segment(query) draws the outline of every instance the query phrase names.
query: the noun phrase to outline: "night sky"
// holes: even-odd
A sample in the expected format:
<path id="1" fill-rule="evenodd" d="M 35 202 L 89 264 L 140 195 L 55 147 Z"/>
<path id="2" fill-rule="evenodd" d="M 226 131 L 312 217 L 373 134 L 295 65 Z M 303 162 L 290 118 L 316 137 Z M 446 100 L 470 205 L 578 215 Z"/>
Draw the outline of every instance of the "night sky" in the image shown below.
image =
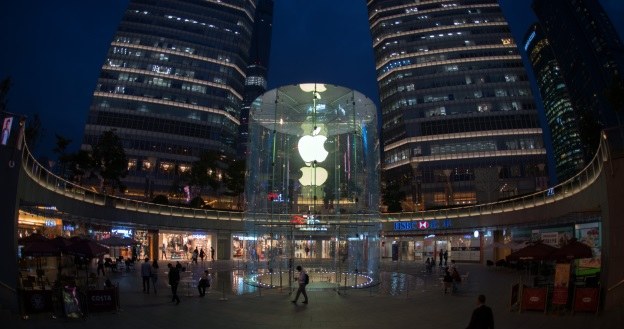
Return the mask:
<path id="1" fill-rule="evenodd" d="M 128 1 L 124 0 L 87 0 L 40 1 L 24 0 L 20 1 L 3 1 L 0 5 L 0 25 L 2 49 L 0 53 L 0 80 L 11 76 L 12 84 L 8 99 L 7 111 L 29 116 L 38 113 L 43 122 L 44 136 L 35 154 L 51 156 L 55 141 L 54 133 L 74 140 L 68 150 L 73 151 L 79 148 L 92 93 L 108 48 Z M 344 86 L 360 91 L 379 104 L 365 0 L 275 0 L 272 48 L 269 76 L 269 88 L 301 82 L 320 82 Z M 535 18 L 530 9 L 531 0 L 501 0 L 504 12 L 508 17 L 514 37 L 519 41 Z M 624 35 L 624 0 L 600 0 L 615 23 L 620 35 Z"/>

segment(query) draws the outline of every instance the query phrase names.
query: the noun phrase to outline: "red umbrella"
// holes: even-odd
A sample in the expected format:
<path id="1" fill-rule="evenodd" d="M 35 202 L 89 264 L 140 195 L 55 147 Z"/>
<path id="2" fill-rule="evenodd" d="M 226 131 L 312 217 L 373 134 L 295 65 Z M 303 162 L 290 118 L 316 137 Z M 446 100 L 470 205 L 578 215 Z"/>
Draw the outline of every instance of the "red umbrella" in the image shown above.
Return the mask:
<path id="1" fill-rule="evenodd" d="M 537 242 L 528 246 L 511 253 L 511 254 L 506 257 L 507 261 L 524 260 L 546 260 L 550 259 L 551 254 L 558 249 L 549 245 L 548 245 L 541 242 Z"/>
<path id="2" fill-rule="evenodd" d="M 35 241 L 48 240 L 46 237 L 41 234 L 37 233 L 34 233 L 25 237 L 21 238 L 18 239 L 18 244 L 21 245 L 25 245 L 30 242 Z"/>
<path id="3" fill-rule="evenodd" d="M 60 248 L 54 244 L 51 240 L 46 239 L 42 240 L 33 240 L 25 244 L 22 250 L 22 255 L 27 256 L 37 257 L 60 256 L 61 252 Z"/>
<path id="4" fill-rule="evenodd" d="M 591 247 L 577 240 L 573 237 L 568 243 L 551 254 L 550 258 L 557 260 L 570 260 L 584 258 L 592 258 L 593 256 Z"/>
<path id="5" fill-rule="evenodd" d="M 122 247 L 139 244 L 136 240 L 129 238 L 123 237 L 113 236 L 99 241 L 101 244 L 112 247 Z"/>
<path id="6" fill-rule="evenodd" d="M 109 248 L 92 240 L 88 239 L 80 239 L 67 246 L 65 250 L 67 254 L 73 255 L 90 259 L 96 258 L 105 254 L 109 252 Z"/>

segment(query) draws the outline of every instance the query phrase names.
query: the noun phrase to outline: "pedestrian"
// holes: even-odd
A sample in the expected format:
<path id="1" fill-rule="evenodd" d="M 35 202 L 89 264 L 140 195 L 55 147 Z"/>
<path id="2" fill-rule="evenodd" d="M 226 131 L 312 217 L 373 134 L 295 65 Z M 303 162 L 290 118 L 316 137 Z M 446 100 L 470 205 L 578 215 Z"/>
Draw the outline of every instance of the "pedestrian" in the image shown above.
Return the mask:
<path id="1" fill-rule="evenodd" d="M 477 297 L 477 307 L 473 310 L 470 321 L 466 329 L 494 329 L 494 324 L 493 313 L 491 308 L 485 305 L 486 297 L 482 294 Z"/>
<path id="2" fill-rule="evenodd" d="M 153 287 L 154 293 L 157 294 L 157 288 L 158 274 L 158 270 L 159 266 L 157 261 L 155 258 L 152 263 L 151 270 L 151 279 Z"/>
<path id="3" fill-rule="evenodd" d="M 215 259 L 215 251 L 213 247 L 211 245 L 210 249 L 211 259 L 213 262 Z"/>
<path id="4" fill-rule="evenodd" d="M 197 264 L 198 260 L 198 257 L 199 253 L 197 248 L 196 246 L 192 253 L 192 262 L 196 264 Z"/>
<path id="5" fill-rule="evenodd" d="M 461 277 L 459 273 L 456 268 L 452 268 L 450 271 L 452 279 L 453 279 L 452 286 L 452 293 L 456 293 L 458 291 L 458 287 L 461 282 Z"/>
<path id="6" fill-rule="evenodd" d="M 169 271 L 168 276 L 168 280 L 171 287 L 172 297 L 171 303 L 172 302 L 176 301 L 176 305 L 180 303 L 180 300 L 177 294 L 177 291 L 180 279 L 180 274 L 177 268 L 178 267 L 173 267 L 171 263 L 168 263 L 168 269 Z"/>
<path id="7" fill-rule="evenodd" d="M 431 262 L 431 259 L 429 258 L 427 258 L 425 264 L 426 268 L 426 272 L 429 274 L 433 273 L 432 272 L 432 266 L 433 266 Z"/>
<path id="8" fill-rule="evenodd" d="M 443 254 L 444 261 L 444 265 L 447 266 L 448 256 L 448 250 L 445 250 Z"/>
<path id="9" fill-rule="evenodd" d="M 200 279 L 198 285 L 199 297 L 204 297 L 206 293 L 206 289 L 210 287 L 211 284 L 211 280 L 210 275 L 208 270 L 205 270 Z"/>
<path id="10" fill-rule="evenodd" d="M 444 294 L 447 294 L 448 289 L 451 288 L 452 288 L 453 279 L 450 272 L 449 273 L 448 269 L 445 269 L 445 274 L 443 278 Z"/>
<path id="11" fill-rule="evenodd" d="M 102 275 L 105 276 L 104 266 L 104 262 L 102 257 L 100 257 L 97 262 L 97 276 L 99 276 L 101 270 Z"/>
<path id="12" fill-rule="evenodd" d="M 165 261 L 167 259 L 166 250 L 166 245 L 164 242 L 161 249 L 162 251 L 162 257 Z"/>
<path id="13" fill-rule="evenodd" d="M 203 249 L 204 248 L 200 248 L 199 256 L 203 264 L 204 259 L 206 255 Z"/>
<path id="14" fill-rule="evenodd" d="M 296 304 L 300 294 L 303 294 L 304 298 L 305 298 L 303 302 L 305 304 L 309 303 L 308 302 L 308 297 L 306 291 L 306 286 L 309 282 L 309 277 L 306 271 L 303 270 L 301 266 L 297 266 L 296 269 L 299 273 L 298 274 L 298 279 L 297 281 L 299 285 L 296 295 L 295 299 L 291 301 L 293 302 L 292 303 Z"/>
<path id="15" fill-rule="evenodd" d="M 149 257 L 144 258 L 144 263 L 141 264 L 141 274 L 143 281 L 143 292 L 149 294 L 150 289 L 151 271 L 151 265 L 149 262 Z"/>

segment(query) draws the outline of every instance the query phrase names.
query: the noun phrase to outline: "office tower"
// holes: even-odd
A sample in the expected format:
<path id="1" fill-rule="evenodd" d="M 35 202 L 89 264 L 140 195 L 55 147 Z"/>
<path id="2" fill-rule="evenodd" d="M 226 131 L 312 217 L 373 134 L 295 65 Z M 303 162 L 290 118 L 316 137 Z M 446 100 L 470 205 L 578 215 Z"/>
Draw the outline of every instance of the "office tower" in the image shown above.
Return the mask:
<path id="1" fill-rule="evenodd" d="M 254 23 L 255 0 L 227 0 L 217 1 L 179 0 L 167 1 L 131 0 L 112 41 L 95 89 L 84 133 L 83 148 L 89 150 L 103 132 L 113 129 L 122 141 L 128 160 L 129 175 L 122 181 L 128 186 L 128 194 L 147 197 L 172 191 L 179 192 L 183 183 L 181 177 L 205 151 L 223 159 L 235 156 L 238 136 L 239 120 Z"/>
<path id="2" fill-rule="evenodd" d="M 269 66 L 269 61 L 272 31 L 273 9 L 274 0 L 260 0 L 257 6 L 252 38 L 251 44 L 249 65 L 246 70 L 247 76 L 245 81 L 243 103 L 240 118 L 238 153 L 238 157 L 245 158 L 248 153 L 248 118 L 251 103 L 259 96 L 265 92 L 267 87 L 267 77 Z"/>
<path id="3" fill-rule="evenodd" d="M 539 0 L 533 2 L 533 8 L 545 35 L 552 48 L 571 98 L 572 104 L 579 118 L 581 138 L 583 142 L 585 159 L 591 158 L 595 154 L 601 129 L 620 125 L 624 123 L 622 109 L 614 105 L 609 97 L 609 90 L 619 82 L 620 93 L 624 92 L 622 79 L 624 72 L 624 47 L 611 22 L 598 1 L 594 0 Z"/>
<path id="4" fill-rule="evenodd" d="M 570 97 L 549 41 L 544 35 L 539 25 L 535 24 L 529 28 L 524 40 L 524 48 L 532 65 L 537 85 L 540 92 L 547 121 L 551 133 L 557 178 L 561 182 L 573 176 L 582 170 L 586 162 L 584 161 L 582 143 L 579 130 L 579 122 L 571 102 Z"/>
<path id="5" fill-rule="evenodd" d="M 402 210 L 428 209 L 490 202 L 536 191 L 547 186 L 546 159 L 538 115 L 527 76 L 516 45 L 496 0 L 429 1 L 384 0 L 368 1 L 369 21 L 376 62 L 377 77 L 382 111 L 383 171 L 385 186 L 399 186 L 407 196 Z"/>

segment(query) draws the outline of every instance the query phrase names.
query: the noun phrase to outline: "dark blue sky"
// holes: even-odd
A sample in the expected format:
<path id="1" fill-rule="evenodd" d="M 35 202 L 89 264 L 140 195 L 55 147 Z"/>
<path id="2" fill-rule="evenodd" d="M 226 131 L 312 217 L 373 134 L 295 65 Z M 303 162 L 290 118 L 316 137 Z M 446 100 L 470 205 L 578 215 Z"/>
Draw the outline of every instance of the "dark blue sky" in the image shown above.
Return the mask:
<path id="1" fill-rule="evenodd" d="M 81 0 L 45 1 L 22 0 L 18 1 L 3 1 L 0 5 L 0 23 L 2 52 L 0 50 L 0 79 L 11 76 L 12 86 L 9 94 L 8 111 L 31 116 L 36 113 L 43 119 L 44 137 L 37 149 L 37 154 L 52 155 L 55 132 L 71 139 L 70 151 L 79 147 L 92 93 L 110 42 L 128 1 Z M 269 84 L 270 88 L 300 82 L 324 82 L 348 87 L 362 92 L 378 104 L 373 57 L 364 0 L 275 0 L 273 46 L 270 63 Z M 527 28 L 535 19 L 530 9 L 531 0 L 500 0 L 515 37 L 521 39 Z M 624 35 L 624 0 L 601 0 L 617 27 L 620 35 Z"/>

